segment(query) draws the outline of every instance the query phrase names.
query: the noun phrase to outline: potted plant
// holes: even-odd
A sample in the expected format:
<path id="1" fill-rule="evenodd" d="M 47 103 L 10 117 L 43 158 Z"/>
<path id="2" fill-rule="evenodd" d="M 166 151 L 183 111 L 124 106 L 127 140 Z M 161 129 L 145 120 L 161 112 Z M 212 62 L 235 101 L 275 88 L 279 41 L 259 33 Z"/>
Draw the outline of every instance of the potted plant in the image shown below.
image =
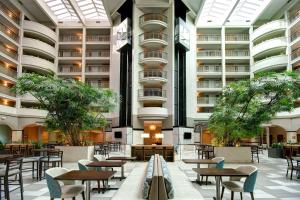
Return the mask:
<path id="1" fill-rule="evenodd" d="M 91 130 L 101 128 L 106 126 L 107 122 L 102 112 L 105 111 L 112 111 L 117 103 L 116 93 L 111 90 L 105 89 L 95 88 L 81 82 L 68 79 L 61 79 L 55 76 L 45 76 L 29 73 L 25 73 L 19 77 L 15 86 L 13 89 L 18 95 L 30 94 L 37 99 L 40 105 L 40 108 L 48 111 L 45 121 L 45 126 L 48 132 L 56 132 L 62 135 L 66 146 L 60 146 L 59 148 L 66 151 L 64 154 L 64 160 L 67 157 L 78 159 L 76 156 L 80 154 L 84 151 L 90 154 L 91 149 L 82 148 L 82 136 L 86 130 Z M 79 148 L 70 148 L 75 146 Z"/>
<path id="2" fill-rule="evenodd" d="M 299 75 L 293 72 L 275 73 L 271 73 L 262 73 L 249 80 L 244 80 L 229 84 L 223 91 L 215 106 L 214 111 L 209 119 L 208 128 L 214 135 L 217 141 L 222 141 L 226 147 L 227 146 L 233 147 L 240 138 L 252 138 L 262 134 L 262 124 L 267 123 L 273 119 L 278 112 L 291 111 L 294 107 L 294 103 L 300 96 L 300 88 L 298 84 L 299 80 Z M 233 149 L 227 151 L 232 151 L 227 155 L 232 155 L 239 152 L 237 148 L 241 149 L 247 147 L 236 147 Z M 216 153 L 216 156 L 222 156 L 222 153 L 226 151 L 225 149 L 219 150 L 215 150 L 221 154 Z M 251 150 L 248 146 L 247 155 L 250 161 Z M 231 156 L 244 159 L 246 156 L 241 155 Z"/>
<path id="3" fill-rule="evenodd" d="M 283 143 L 273 143 L 271 146 L 271 148 L 268 148 L 268 157 L 275 158 L 284 158 L 283 155 Z"/>

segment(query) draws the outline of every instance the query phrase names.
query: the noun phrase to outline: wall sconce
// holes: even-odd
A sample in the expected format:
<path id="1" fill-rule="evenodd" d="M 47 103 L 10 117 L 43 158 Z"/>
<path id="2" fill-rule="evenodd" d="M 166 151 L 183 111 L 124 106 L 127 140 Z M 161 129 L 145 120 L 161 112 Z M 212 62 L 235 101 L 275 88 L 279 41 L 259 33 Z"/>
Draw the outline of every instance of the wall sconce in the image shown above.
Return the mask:
<path id="1" fill-rule="evenodd" d="M 150 134 L 148 133 L 142 133 L 141 136 L 143 138 L 150 138 Z"/>
<path id="2" fill-rule="evenodd" d="M 161 138 L 164 138 L 164 135 L 161 133 L 157 133 L 159 134 L 155 134 L 155 138 L 159 138 L 157 139 Z"/>

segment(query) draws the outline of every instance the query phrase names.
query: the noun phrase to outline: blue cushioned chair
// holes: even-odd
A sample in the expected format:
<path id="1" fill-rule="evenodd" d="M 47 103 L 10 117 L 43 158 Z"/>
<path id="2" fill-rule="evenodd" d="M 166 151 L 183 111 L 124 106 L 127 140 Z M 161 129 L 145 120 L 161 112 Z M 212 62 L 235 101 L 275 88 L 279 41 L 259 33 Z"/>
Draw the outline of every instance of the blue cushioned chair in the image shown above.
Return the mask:
<path id="1" fill-rule="evenodd" d="M 251 166 L 247 165 L 249 166 L 241 166 L 237 168 L 236 169 L 245 173 L 249 174 L 249 176 L 243 181 L 240 179 L 243 177 L 230 177 L 230 180 L 222 183 L 222 194 L 221 196 L 223 197 L 225 187 L 226 188 L 230 190 L 231 190 L 231 199 L 234 199 L 234 192 L 240 192 L 241 200 L 242 198 L 242 193 L 245 192 L 249 192 L 251 196 L 251 199 L 254 200 L 254 197 L 253 193 L 256 181 L 257 175 L 258 172 L 256 167 L 255 166 Z"/>

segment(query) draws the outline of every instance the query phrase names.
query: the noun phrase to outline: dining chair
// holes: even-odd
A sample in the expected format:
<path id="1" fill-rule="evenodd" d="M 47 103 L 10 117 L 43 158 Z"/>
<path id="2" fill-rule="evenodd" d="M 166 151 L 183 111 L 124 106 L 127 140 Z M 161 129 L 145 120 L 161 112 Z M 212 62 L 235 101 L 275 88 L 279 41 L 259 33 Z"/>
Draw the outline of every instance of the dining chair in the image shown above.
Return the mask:
<path id="1" fill-rule="evenodd" d="M 287 168 L 286 177 L 288 177 L 288 172 L 291 171 L 290 176 L 290 180 L 292 180 L 293 172 L 295 171 L 299 173 L 300 171 L 300 166 L 299 166 L 295 164 L 294 163 L 292 158 L 290 157 L 286 157 L 287 162 L 288 164 Z"/>
<path id="2" fill-rule="evenodd" d="M 5 200 L 10 200 L 10 191 L 9 186 L 12 186 L 19 185 L 21 197 L 21 200 L 23 200 L 23 183 L 22 170 L 23 158 L 14 158 L 6 160 L 6 164 L 5 167 L 1 168 L 0 169 L 0 200 L 1 198 L 2 184 L 4 187 Z M 14 179 L 9 179 L 10 177 L 14 177 Z M 3 184 L 2 182 L 3 179 Z"/>
<path id="3" fill-rule="evenodd" d="M 229 181 L 223 181 L 222 184 L 222 189 L 221 198 L 222 200 L 225 188 L 229 189 L 231 192 L 231 200 L 235 199 L 234 198 L 234 192 L 239 192 L 242 200 L 243 196 L 242 195 L 243 192 L 249 192 L 251 196 L 251 199 L 254 200 L 254 195 L 253 193 L 256 181 L 258 171 L 256 167 L 255 166 L 247 165 L 243 166 L 240 166 L 235 169 L 242 172 L 243 172 L 249 175 L 247 177 L 244 181 L 242 181 L 242 177 L 230 177 Z"/>
<path id="4" fill-rule="evenodd" d="M 72 198 L 72 200 L 75 200 L 76 196 L 82 194 L 82 199 L 85 200 L 84 190 L 84 186 L 82 185 L 75 185 L 75 181 L 61 181 L 55 180 L 55 176 L 56 177 L 63 174 L 68 172 L 69 170 L 65 168 L 60 167 L 57 167 L 46 170 L 46 180 L 48 188 L 50 195 L 50 199 L 53 200 L 56 198 L 62 198 L 60 199 L 68 198 Z"/>

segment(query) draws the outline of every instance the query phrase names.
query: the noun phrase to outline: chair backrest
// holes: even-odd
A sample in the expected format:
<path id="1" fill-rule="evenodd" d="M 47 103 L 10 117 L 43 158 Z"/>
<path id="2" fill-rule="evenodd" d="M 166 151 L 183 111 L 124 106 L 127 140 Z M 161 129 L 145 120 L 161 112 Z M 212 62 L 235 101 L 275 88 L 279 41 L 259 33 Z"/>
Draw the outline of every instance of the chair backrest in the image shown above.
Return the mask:
<path id="1" fill-rule="evenodd" d="M 86 165 L 90 163 L 91 163 L 91 161 L 86 159 L 82 159 L 78 161 L 78 164 L 79 170 L 86 171 L 84 170 L 89 170 L 89 169 Z"/>
<path id="2" fill-rule="evenodd" d="M 255 185 L 258 171 L 257 168 L 257 167 L 249 165 L 244 165 L 246 166 L 240 166 L 237 168 L 236 169 L 242 172 L 249 174 L 249 175 L 245 180 L 243 188 L 244 192 L 253 192 L 254 190 Z"/>
<path id="3" fill-rule="evenodd" d="M 56 168 L 53 168 L 46 170 L 46 178 L 47 184 L 49 191 L 51 199 L 52 198 L 61 198 L 61 187 L 59 183 L 59 181 L 55 180 L 55 176 L 56 177 L 63 174 L 68 172 L 69 170 L 65 168 L 58 167 L 54 167 Z M 64 183 L 64 181 L 61 182 Z"/>
<path id="4" fill-rule="evenodd" d="M 209 164 L 209 166 L 207 167 L 212 168 L 218 168 L 222 169 L 224 166 L 224 162 L 225 158 L 223 157 L 216 157 L 211 159 L 217 162 L 217 164 Z"/>

